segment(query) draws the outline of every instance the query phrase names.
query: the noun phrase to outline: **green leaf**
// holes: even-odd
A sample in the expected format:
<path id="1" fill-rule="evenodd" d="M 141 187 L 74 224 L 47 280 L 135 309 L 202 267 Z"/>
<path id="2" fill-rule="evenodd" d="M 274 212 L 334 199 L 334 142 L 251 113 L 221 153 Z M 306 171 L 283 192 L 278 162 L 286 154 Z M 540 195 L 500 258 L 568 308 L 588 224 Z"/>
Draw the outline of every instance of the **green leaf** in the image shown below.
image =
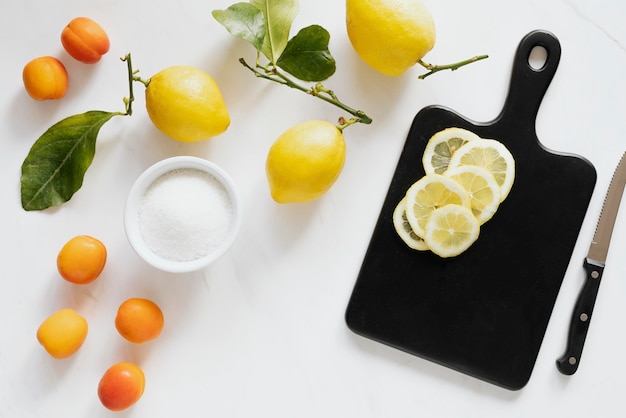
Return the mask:
<path id="1" fill-rule="evenodd" d="M 268 59 L 274 65 L 283 52 L 288 42 L 293 21 L 297 14 L 299 9 L 299 4 L 298 0 L 250 0 L 250 3 L 262 11 L 265 18 L 267 32 L 264 41 L 261 51 Z"/>
<path id="2" fill-rule="evenodd" d="M 266 34 L 266 23 L 264 14 L 259 8 L 249 3 L 242 2 L 234 4 L 229 7 L 225 10 L 214 10 L 212 13 L 213 17 L 233 35 L 246 41 L 253 45 L 259 51 L 261 51 Z"/>
<path id="3" fill-rule="evenodd" d="M 114 116 L 124 114 L 117 112 L 91 111 L 82 114 L 71 116 L 57 123 L 48 129 L 33 145 L 22 165 L 21 186 L 21 194 L 22 206 L 26 211 L 41 210 L 67 202 L 82 185 L 84 176 L 94 157 L 95 153 L 97 135 L 101 127 Z"/>
<path id="4" fill-rule="evenodd" d="M 304 81 L 321 81 L 326 79 L 335 73 L 336 67 L 336 63 L 328 48 L 330 36 L 327 30 L 320 26 L 316 25 L 312 25 L 299 31 L 288 43 L 283 53 L 278 60 L 277 65 L 297 78 Z"/>

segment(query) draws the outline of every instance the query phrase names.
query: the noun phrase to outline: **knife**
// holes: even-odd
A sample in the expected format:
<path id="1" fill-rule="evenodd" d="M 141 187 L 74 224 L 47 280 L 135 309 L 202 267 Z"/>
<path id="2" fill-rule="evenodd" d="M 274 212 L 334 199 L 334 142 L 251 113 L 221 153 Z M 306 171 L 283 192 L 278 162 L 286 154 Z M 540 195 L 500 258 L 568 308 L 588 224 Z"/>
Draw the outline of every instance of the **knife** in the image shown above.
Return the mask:
<path id="1" fill-rule="evenodd" d="M 613 175 L 603 206 L 594 236 L 588 253 L 583 264 L 586 274 L 586 280 L 576 302 L 570 324 L 566 350 L 564 354 L 556 361 L 557 368 L 562 374 L 571 375 L 577 371 L 596 299 L 607 257 L 610 241 L 626 182 L 626 153 L 624 153 Z"/>

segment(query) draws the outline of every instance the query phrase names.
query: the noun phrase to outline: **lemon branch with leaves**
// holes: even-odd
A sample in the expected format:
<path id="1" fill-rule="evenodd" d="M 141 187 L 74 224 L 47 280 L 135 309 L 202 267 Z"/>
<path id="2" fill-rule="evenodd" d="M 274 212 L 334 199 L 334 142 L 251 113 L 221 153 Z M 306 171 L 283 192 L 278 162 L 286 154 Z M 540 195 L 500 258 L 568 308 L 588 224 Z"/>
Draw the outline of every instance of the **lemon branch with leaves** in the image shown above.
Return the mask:
<path id="1" fill-rule="evenodd" d="M 328 48 L 330 36 L 327 30 L 318 25 L 312 25 L 302 29 L 290 39 L 290 32 L 293 21 L 298 11 L 298 2 L 294 0 L 252 0 L 248 2 L 235 3 L 225 10 L 216 10 L 212 12 L 213 17 L 233 35 L 250 43 L 257 51 L 255 66 L 248 64 L 242 57 L 238 61 L 256 76 L 303 92 L 333 105 L 353 115 L 349 118 L 339 117 L 339 130 L 356 123 L 370 124 L 373 120 L 363 111 L 355 109 L 342 102 L 332 90 L 326 88 L 322 82 L 334 74 L 337 65 Z M 315 83 L 310 87 L 303 86 L 299 81 Z M 269 60 L 268 65 L 260 62 L 263 56 Z"/>
<path id="2" fill-rule="evenodd" d="M 323 84 L 319 82 L 309 88 L 303 86 L 284 74 L 276 67 L 272 65 L 264 66 L 257 63 L 255 67 L 249 65 L 243 57 L 238 60 L 242 65 L 252 71 L 257 77 L 272 81 L 303 92 L 323 100 L 340 108 L 353 115 L 355 117 L 347 119 L 339 118 L 340 124 L 339 128 L 342 129 L 354 123 L 360 123 L 369 124 L 373 121 L 365 112 L 354 109 L 340 101 L 334 91 L 325 88 Z"/>

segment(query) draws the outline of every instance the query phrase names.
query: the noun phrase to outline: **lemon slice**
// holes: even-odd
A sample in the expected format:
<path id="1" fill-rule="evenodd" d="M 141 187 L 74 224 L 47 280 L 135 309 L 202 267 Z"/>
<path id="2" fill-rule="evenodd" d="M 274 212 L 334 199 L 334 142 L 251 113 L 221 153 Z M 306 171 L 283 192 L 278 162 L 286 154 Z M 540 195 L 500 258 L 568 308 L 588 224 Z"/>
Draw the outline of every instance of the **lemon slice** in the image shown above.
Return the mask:
<path id="1" fill-rule="evenodd" d="M 415 234 L 408 221 L 406 215 L 406 196 L 397 205 L 393 213 L 393 223 L 396 231 L 399 236 L 410 248 L 421 251 L 424 251 L 429 249 L 422 238 Z"/>
<path id="2" fill-rule="evenodd" d="M 445 175 L 460 183 L 468 193 L 472 212 L 477 219 L 480 225 L 491 219 L 497 210 L 500 203 L 500 188 L 494 176 L 484 167 L 468 165 L 464 165 L 446 170 Z"/>
<path id="3" fill-rule="evenodd" d="M 450 204 L 433 211 L 426 224 L 426 232 L 424 236 L 424 240 L 432 252 L 444 258 L 457 256 L 466 250 L 478 239 L 480 228 L 478 221 L 473 214 L 471 210 L 466 207 L 454 204 Z"/>
<path id="4" fill-rule="evenodd" d="M 515 173 L 515 163 L 512 155 L 508 149 L 499 141 L 491 139 L 483 139 L 479 141 L 468 142 L 454 153 L 450 160 L 449 168 L 455 168 L 464 165 L 472 165 L 484 167 L 492 173 L 500 187 L 501 196 L 500 201 L 504 200 L 510 191 L 514 181 Z"/>
<path id="5" fill-rule="evenodd" d="M 457 204 L 470 209 L 470 200 L 467 192 L 462 186 L 451 178 L 440 174 L 431 174 L 423 177 L 412 185 L 408 190 L 406 196 L 406 216 L 409 223 L 414 232 L 419 236 L 424 237 L 425 231 L 425 225 L 428 218 L 435 209 L 440 208 L 449 204 Z"/>
<path id="6" fill-rule="evenodd" d="M 438 132 L 431 137 L 426 146 L 423 156 L 423 164 L 426 174 L 442 174 L 447 169 L 451 157 L 460 147 L 470 141 L 481 139 L 479 136 L 465 129 L 452 127 Z"/>

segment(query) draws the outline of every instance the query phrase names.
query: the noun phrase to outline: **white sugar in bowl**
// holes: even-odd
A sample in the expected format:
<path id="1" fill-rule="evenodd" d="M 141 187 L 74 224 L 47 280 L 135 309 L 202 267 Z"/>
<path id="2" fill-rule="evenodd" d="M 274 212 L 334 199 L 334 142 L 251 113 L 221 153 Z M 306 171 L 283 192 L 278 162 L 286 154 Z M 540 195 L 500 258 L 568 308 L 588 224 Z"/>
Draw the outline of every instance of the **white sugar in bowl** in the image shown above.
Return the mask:
<path id="1" fill-rule="evenodd" d="M 215 164 L 202 158 L 187 156 L 180 156 L 166 159 L 156 163 L 143 172 L 131 187 L 124 210 L 124 227 L 129 242 L 136 253 L 149 264 L 163 271 L 178 273 L 197 271 L 207 266 L 220 257 L 230 248 L 236 237 L 241 225 L 241 205 L 239 193 L 231 177 L 221 168 Z"/>

